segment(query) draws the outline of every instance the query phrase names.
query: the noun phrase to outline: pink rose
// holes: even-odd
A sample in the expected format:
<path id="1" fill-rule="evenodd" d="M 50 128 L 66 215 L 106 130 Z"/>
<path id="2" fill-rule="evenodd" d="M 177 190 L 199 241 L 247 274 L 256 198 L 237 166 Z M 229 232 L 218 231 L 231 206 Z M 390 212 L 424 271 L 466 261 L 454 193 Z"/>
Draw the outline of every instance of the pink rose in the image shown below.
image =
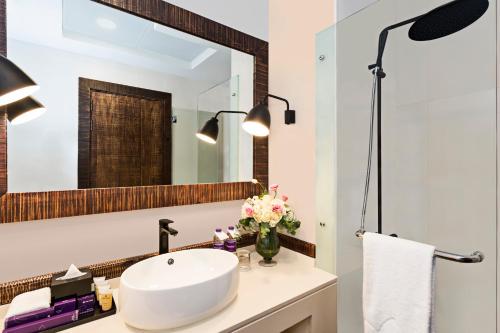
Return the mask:
<path id="1" fill-rule="evenodd" d="M 250 207 L 246 207 L 245 212 L 248 217 L 253 217 L 253 213 L 254 213 L 253 209 Z"/>
<path id="2" fill-rule="evenodd" d="M 278 204 L 276 204 L 272 206 L 272 210 L 274 213 L 278 213 L 282 212 L 282 206 Z"/>
<path id="3" fill-rule="evenodd" d="M 274 184 L 270 186 L 270 190 L 274 192 L 276 192 L 278 190 L 279 186 L 278 184 Z"/>
<path id="4" fill-rule="evenodd" d="M 287 202 L 289 198 L 287 197 L 289 196 L 283 195 L 282 196 L 282 200 L 285 202 Z"/>

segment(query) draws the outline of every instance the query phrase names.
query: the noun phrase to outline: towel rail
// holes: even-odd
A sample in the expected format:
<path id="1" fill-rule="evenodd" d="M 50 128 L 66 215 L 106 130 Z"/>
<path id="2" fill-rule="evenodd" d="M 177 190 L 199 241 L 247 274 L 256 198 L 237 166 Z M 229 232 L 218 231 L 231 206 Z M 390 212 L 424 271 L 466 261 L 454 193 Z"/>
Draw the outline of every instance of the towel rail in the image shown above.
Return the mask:
<path id="1" fill-rule="evenodd" d="M 483 261 L 485 257 L 483 253 L 479 251 L 475 251 L 470 255 L 464 255 L 458 254 L 437 250 L 434 251 L 434 256 L 438 258 L 450 261 L 464 263 L 479 263 Z M 363 238 L 364 230 L 358 230 L 355 235 L 359 238 Z M 398 235 L 390 235 L 396 237 Z"/>

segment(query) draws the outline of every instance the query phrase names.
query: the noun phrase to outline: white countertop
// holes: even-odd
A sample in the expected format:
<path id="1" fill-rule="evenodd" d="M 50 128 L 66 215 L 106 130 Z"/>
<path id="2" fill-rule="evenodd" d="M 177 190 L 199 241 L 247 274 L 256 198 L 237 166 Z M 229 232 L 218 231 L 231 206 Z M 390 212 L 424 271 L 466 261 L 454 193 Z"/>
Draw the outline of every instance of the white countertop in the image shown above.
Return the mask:
<path id="1" fill-rule="evenodd" d="M 314 259 L 282 247 L 276 258 L 278 265 L 274 267 L 262 267 L 257 263 L 261 258 L 256 252 L 252 252 L 251 259 L 251 269 L 246 272 L 240 272 L 240 283 L 237 298 L 227 307 L 211 317 L 194 323 L 190 325 L 168 330 L 155 332 L 180 332 L 184 333 L 199 332 L 209 333 L 214 332 L 230 332 L 312 293 L 336 282 L 336 276 L 314 267 Z M 112 333 L 146 332 L 126 325 L 121 319 L 119 313 L 115 315 L 67 330 L 64 332 L 83 333 L 93 332 L 98 333 Z M 7 306 L 2 306 L 0 310 L 0 318 L 4 317 Z M 254 249 L 250 246 L 249 251 Z"/>

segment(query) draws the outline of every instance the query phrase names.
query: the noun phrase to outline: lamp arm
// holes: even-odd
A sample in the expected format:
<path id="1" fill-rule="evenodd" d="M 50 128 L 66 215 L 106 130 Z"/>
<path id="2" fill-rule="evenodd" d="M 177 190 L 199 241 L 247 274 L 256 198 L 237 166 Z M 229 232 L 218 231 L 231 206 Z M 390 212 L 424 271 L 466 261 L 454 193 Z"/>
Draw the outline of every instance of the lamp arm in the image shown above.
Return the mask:
<path id="1" fill-rule="evenodd" d="M 224 111 L 222 110 L 217 112 L 214 118 L 218 119 L 216 118 L 220 115 L 218 114 L 224 113 L 241 114 L 245 114 L 246 116 L 247 112 L 239 111 Z"/>
<path id="2" fill-rule="evenodd" d="M 377 67 L 382 70 L 382 60 L 389 32 L 390 31 L 417 21 L 419 19 L 425 15 L 425 14 L 397 23 L 387 27 L 382 30 L 379 36 L 378 50 L 376 63 L 368 66 L 368 69 L 371 70 Z"/>
<path id="3" fill-rule="evenodd" d="M 290 110 L 289 103 L 287 99 L 274 95 L 270 94 L 266 94 L 266 95 L 262 100 L 262 102 L 266 101 L 264 100 L 270 97 L 275 99 L 280 100 L 286 103 L 286 109 L 287 111 Z"/>

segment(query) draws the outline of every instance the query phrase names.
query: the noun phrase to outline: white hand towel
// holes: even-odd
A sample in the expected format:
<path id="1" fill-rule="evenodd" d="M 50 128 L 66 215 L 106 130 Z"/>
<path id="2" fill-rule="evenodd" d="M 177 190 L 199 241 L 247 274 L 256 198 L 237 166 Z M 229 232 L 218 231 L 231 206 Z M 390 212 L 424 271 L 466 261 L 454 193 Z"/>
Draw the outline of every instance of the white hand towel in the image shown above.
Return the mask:
<path id="1" fill-rule="evenodd" d="M 33 311 L 49 308 L 51 300 L 51 292 L 50 288 L 46 287 L 46 288 L 39 289 L 21 294 L 18 295 L 14 298 L 9 306 L 5 319 L 12 317 L 12 316 L 24 314 Z"/>
<path id="2" fill-rule="evenodd" d="M 411 241 L 373 233 L 365 233 L 363 237 L 363 251 L 364 255 L 363 274 L 363 308 L 365 333 L 426 333 L 433 332 L 432 323 L 434 278 L 434 255 L 435 247 Z"/>

